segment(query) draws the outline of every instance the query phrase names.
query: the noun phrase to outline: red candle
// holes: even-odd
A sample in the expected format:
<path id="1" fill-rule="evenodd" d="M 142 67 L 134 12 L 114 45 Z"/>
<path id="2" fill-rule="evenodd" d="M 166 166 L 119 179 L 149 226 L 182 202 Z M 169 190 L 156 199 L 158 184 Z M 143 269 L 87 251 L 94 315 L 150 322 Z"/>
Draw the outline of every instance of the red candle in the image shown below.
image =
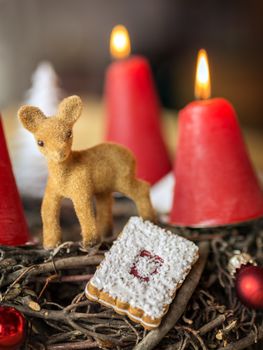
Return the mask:
<path id="1" fill-rule="evenodd" d="M 263 196 L 256 176 L 250 161 L 234 109 L 228 101 L 222 98 L 216 98 L 192 102 L 179 113 L 179 137 L 175 165 L 176 183 L 174 195 L 173 206 L 170 217 L 171 222 L 178 225 L 202 227 L 223 225 L 241 222 L 257 218 L 263 215 Z M 203 97 L 208 97 L 210 85 L 205 89 L 201 78 L 201 88 L 198 93 Z M 199 59 L 199 74 L 205 75 L 208 81 L 209 77 L 208 68 L 201 67 Z"/>
<path id="2" fill-rule="evenodd" d="M 0 116 L 0 245 L 11 245 L 13 246 L 25 244 L 29 239 L 27 227 L 23 211 L 21 202 L 12 169 L 4 134 L 1 118 Z"/>
<path id="3" fill-rule="evenodd" d="M 111 37 L 111 48 L 113 56 L 120 59 L 112 63 L 108 69 L 106 76 L 105 89 L 106 111 L 107 115 L 106 126 L 106 139 L 123 145 L 130 149 L 135 155 L 137 160 L 137 176 L 153 184 L 169 172 L 171 168 L 171 165 L 161 131 L 160 118 L 160 107 L 148 61 L 144 57 L 138 56 L 127 57 L 130 51 L 129 39 L 128 34 L 125 28 L 121 26 L 117 26 L 113 31 Z"/>

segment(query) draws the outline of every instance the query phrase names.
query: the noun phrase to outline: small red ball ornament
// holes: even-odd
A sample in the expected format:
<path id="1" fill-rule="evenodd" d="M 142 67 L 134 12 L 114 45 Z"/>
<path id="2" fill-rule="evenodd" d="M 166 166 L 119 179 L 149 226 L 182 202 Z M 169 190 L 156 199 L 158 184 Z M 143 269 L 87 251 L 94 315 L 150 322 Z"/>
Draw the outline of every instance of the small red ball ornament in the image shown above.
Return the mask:
<path id="1" fill-rule="evenodd" d="M 10 307 L 0 306 L 0 350 L 18 350 L 22 344 L 25 336 L 25 328 L 26 322 L 24 317 L 19 311 L 14 308 Z"/>
<path id="2" fill-rule="evenodd" d="M 263 308 L 263 268 L 256 265 L 255 261 L 251 257 L 250 255 L 244 253 L 240 253 L 235 255 L 230 259 L 229 264 L 229 270 L 232 275 L 235 279 L 235 284 L 237 296 L 238 296 L 242 303 L 251 308 L 259 310 Z"/>

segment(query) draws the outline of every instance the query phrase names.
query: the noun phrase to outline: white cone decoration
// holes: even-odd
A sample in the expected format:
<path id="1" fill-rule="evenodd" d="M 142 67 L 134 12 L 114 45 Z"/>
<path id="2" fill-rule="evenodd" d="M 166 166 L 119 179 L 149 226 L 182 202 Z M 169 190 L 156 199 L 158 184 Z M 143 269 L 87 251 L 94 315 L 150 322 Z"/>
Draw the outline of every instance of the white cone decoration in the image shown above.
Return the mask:
<path id="1" fill-rule="evenodd" d="M 54 69 L 51 63 L 47 61 L 44 61 L 39 63 L 35 71 L 32 76 L 32 87 L 28 91 L 26 95 L 26 104 L 34 105 L 40 108 L 46 115 L 50 116 L 54 115 L 57 110 L 58 105 L 63 96 L 62 90 L 60 89 L 59 84 L 58 78 Z"/>
<path id="2" fill-rule="evenodd" d="M 174 176 L 173 172 L 170 172 L 160 180 L 153 186 L 152 187 L 150 193 L 151 199 L 153 206 L 158 213 L 161 214 L 167 214 L 171 211 L 173 198 L 173 194 L 175 182 Z"/>

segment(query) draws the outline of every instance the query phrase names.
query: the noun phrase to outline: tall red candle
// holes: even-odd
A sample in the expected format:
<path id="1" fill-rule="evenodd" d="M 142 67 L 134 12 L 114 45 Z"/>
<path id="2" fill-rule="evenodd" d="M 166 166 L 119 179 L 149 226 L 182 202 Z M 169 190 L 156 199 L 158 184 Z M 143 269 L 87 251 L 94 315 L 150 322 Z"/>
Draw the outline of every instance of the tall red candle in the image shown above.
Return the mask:
<path id="1" fill-rule="evenodd" d="M 229 102 L 221 98 L 215 98 L 191 103 L 182 110 L 179 115 L 179 137 L 175 165 L 176 183 L 174 195 L 173 206 L 170 217 L 171 222 L 178 225 L 204 227 L 231 224 L 249 220 L 263 216 L 263 195 L 253 168 L 251 164 L 234 109 Z"/>
<path id="2" fill-rule="evenodd" d="M 11 245 L 13 246 L 25 244 L 29 238 L 28 231 L 23 211 L 21 202 L 12 169 L 5 138 L 2 122 L 0 116 L 0 245 Z"/>
<path id="3" fill-rule="evenodd" d="M 107 71 L 105 84 L 106 116 L 106 140 L 119 143 L 127 147 L 135 154 L 137 161 L 137 176 L 153 184 L 169 172 L 171 168 L 170 161 L 162 135 L 160 121 L 160 107 L 148 61 L 139 55 L 121 59 L 112 63 Z M 121 57 L 121 52 L 118 53 L 116 57 Z"/>

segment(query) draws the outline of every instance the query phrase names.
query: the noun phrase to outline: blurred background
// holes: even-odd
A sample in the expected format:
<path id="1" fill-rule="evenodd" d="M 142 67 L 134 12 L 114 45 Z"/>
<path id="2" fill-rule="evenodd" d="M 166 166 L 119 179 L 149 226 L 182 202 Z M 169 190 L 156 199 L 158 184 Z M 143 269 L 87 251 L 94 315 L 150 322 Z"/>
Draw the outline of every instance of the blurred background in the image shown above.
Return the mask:
<path id="1" fill-rule="evenodd" d="M 108 45 L 110 32 L 114 25 L 121 23 L 127 27 L 131 36 L 132 52 L 146 55 L 150 60 L 162 103 L 167 108 L 180 108 L 193 99 L 193 87 L 196 53 L 201 46 L 207 49 L 210 60 L 213 96 L 225 96 L 235 105 L 242 123 L 255 126 L 263 126 L 263 20 L 263 2 L 259 0 L 244 1 L 212 0 L 147 0 L 143 1 L 103 0 L 0 0 L 0 80 L 1 84 L 0 105 L 4 107 L 15 101 L 23 98 L 25 90 L 29 88 L 31 76 L 39 61 L 48 60 L 52 62 L 64 88 L 70 93 L 82 92 L 102 96 L 104 73 L 110 61 Z"/>
<path id="2" fill-rule="evenodd" d="M 19 173 L 19 186 L 23 176 L 20 172 L 21 167 L 28 168 L 23 157 L 31 150 L 30 165 L 34 156 L 39 158 L 38 152 L 28 140 L 20 142 L 18 127 L 14 117 L 18 106 L 25 100 L 26 91 L 32 86 L 31 78 L 39 62 L 46 60 L 52 64 L 59 80 L 59 85 L 65 94 L 78 93 L 87 100 L 87 113 L 91 118 L 85 127 L 79 126 L 78 130 L 86 135 L 89 128 L 95 128 L 97 132 L 85 137 L 79 137 L 76 143 L 78 147 L 86 147 L 101 140 L 103 133 L 99 119 L 103 117 L 103 87 L 105 71 L 111 60 L 109 52 L 109 37 L 113 26 L 120 23 L 126 25 L 131 37 L 132 53 L 145 55 L 149 59 L 158 91 L 164 111 L 163 116 L 169 115 L 166 127 L 169 139 L 168 146 L 173 158 L 176 139 L 176 111 L 194 98 L 194 79 L 197 50 L 202 47 L 208 51 L 212 83 L 212 96 L 224 96 L 234 104 L 246 136 L 253 160 L 257 167 L 263 169 L 263 160 L 261 156 L 263 117 L 263 0 L 253 0 L 249 1 L 209 0 L 196 1 L 192 0 L 135 0 L 131 1 L 115 0 L 108 1 L 104 0 L 0 0 L 0 106 L 3 113 L 8 141 L 16 175 Z M 28 150 L 24 147 L 28 142 Z"/>

